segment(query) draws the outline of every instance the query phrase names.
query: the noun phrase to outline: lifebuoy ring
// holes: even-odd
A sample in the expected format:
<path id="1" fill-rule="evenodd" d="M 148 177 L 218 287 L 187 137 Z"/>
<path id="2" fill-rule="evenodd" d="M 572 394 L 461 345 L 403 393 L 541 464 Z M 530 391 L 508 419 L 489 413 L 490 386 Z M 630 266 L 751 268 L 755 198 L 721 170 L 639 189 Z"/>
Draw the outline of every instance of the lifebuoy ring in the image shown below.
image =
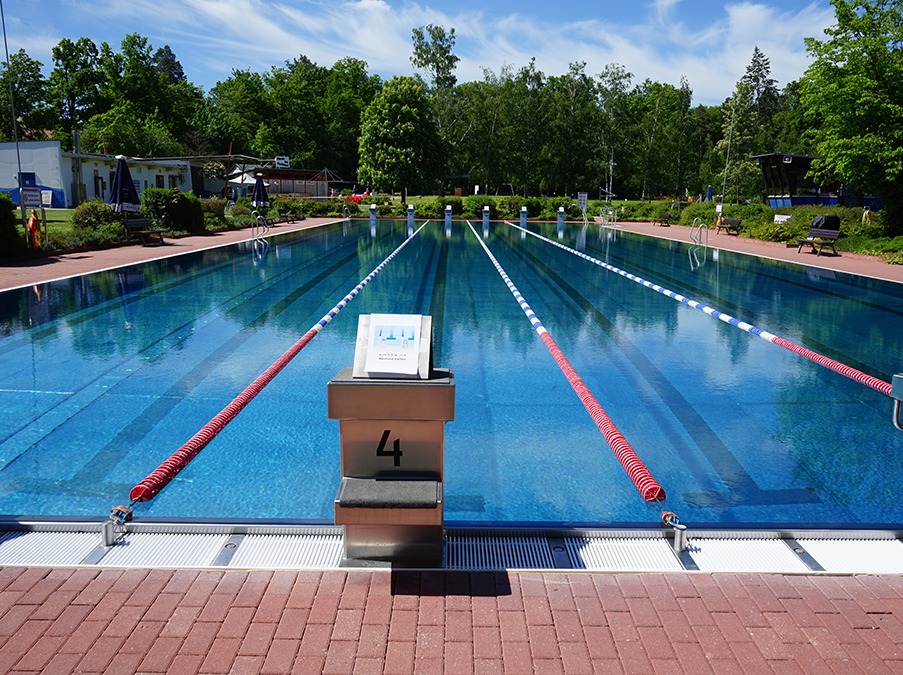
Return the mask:
<path id="1" fill-rule="evenodd" d="M 38 220 L 36 215 L 33 211 L 28 221 L 28 228 L 31 244 L 35 248 L 40 248 L 40 231 L 38 225 Z"/>

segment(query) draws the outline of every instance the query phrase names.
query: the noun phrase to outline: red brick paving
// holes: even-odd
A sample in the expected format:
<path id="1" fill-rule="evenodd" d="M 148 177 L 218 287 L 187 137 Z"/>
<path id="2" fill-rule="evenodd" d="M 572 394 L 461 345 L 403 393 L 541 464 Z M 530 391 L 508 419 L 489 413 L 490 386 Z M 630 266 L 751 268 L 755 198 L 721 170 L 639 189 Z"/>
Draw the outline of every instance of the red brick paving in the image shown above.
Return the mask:
<path id="1" fill-rule="evenodd" d="M 0 570 L 0 672 L 9 673 L 546 673 L 560 673 L 903 672 L 903 576 L 826 576 L 681 573 L 613 574 L 562 572 L 275 571 L 117 570 L 25 568 L 4 568 Z"/>

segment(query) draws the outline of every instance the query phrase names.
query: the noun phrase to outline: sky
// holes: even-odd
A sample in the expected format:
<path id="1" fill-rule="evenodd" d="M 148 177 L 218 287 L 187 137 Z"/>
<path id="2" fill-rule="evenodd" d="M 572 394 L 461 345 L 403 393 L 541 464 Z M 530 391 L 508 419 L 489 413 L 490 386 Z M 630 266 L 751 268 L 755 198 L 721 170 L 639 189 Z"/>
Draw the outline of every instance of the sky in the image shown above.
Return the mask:
<path id="1" fill-rule="evenodd" d="M 548 76 L 565 74 L 572 62 L 586 62 L 586 74 L 597 75 L 609 64 L 619 64 L 632 74 L 633 85 L 648 79 L 677 86 L 685 76 L 694 94 L 694 104 L 719 105 L 731 94 L 737 81 L 744 75 L 756 45 L 771 62 L 771 75 L 781 87 L 802 76 L 809 64 L 804 37 L 824 38 L 824 30 L 835 22 L 829 0 L 525 0 L 514 2 L 471 0 L 409 2 L 403 0 L 19 0 L 3 5 L 7 44 L 11 54 L 23 48 L 29 56 L 43 63 L 45 75 L 52 69 L 51 49 L 62 39 L 86 37 L 119 51 L 123 36 L 134 32 L 146 37 L 154 50 L 168 44 L 183 67 L 187 79 L 207 91 L 237 69 L 263 73 L 301 55 L 326 68 L 347 55 L 367 62 L 369 72 L 388 79 L 396 75 L 413 75 L 411 29 L 432 24 L 455 29 L 458 82 L 481 80 L 486 68 L 498 75 L 506 66 L 518 70 L 535 57 L 537 69 Z"/>

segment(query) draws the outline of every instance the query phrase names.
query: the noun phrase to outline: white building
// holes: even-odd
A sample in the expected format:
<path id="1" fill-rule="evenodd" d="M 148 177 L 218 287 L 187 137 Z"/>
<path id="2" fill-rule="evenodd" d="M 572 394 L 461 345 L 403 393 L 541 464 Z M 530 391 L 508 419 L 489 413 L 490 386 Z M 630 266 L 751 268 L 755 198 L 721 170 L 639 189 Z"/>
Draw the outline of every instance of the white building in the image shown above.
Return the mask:
<path id="1" fill-rule="evenodd" d="M 41 189 L 43 205 L 47 207 L 73 208 L 82 202 L 98 198 L 105 201 L 108 196 L 116 165 L 115 156 L 84 153 L 63 152 L 59 141 L 48 140 L 44 141 L 21 141 L 17 144 L 13 142 L 0 143 L 0 190 L 9 194 L 18 205 L 18 173 L 21 165 L 22 187 L 37 187 Z M 192 176 L 189 161 L 181 159 L 147 159 L 128 157 L 127 162 L 139 196 L 149 187 L 178 188 L 184 192 L 192 191 Z"/>

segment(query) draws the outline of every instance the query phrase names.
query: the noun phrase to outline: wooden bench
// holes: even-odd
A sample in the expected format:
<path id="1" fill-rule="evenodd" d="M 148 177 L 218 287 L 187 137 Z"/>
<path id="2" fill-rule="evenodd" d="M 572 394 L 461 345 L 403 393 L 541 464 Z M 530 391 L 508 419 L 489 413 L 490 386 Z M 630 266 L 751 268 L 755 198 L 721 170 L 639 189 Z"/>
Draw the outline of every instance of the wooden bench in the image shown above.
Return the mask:
<path id="1" fill-rule="evenodd" d="M 653 220 L 652 224 L 653 226 L 658 225 L 662 227 L 669 227 L 672 219 L 672 215 L 668 212 L 659 214 L 657 218 Z"/>
<path id="2" fill-rule="evenodd" d="M 124 221 L 127 242 L 135 238 L 140 239 L 143 246 L 147 246 L 151 244 L 160 245 L 164 245 L 163 234 L 164 230 L 152 227 L 151 219 L 147 218 L 132 218 Z"/>
<path id="3" fill-rule="evenodd" d="M 732 233 L 739 235 L 741 230 L 740 227 L 742 220 L 734 218 L 721 218 L 716 227 L 716 233 L 720 233 L 722 229 L 729 235 Z"/>
<path id="4" fill-rule="evenodd" d="M 826 246 L 831 248 L 832 252 L 837 255 L 835 243 L 840 234 L 840 220 L 839 216 L 833 215 L 820 215 L 813 218 L 807 237 L 798 239 L 798 253 L 801 252 L 803 246 L 811 246 L 810 253 L 814 251 L 819 257 L 822 251 Z"/>

